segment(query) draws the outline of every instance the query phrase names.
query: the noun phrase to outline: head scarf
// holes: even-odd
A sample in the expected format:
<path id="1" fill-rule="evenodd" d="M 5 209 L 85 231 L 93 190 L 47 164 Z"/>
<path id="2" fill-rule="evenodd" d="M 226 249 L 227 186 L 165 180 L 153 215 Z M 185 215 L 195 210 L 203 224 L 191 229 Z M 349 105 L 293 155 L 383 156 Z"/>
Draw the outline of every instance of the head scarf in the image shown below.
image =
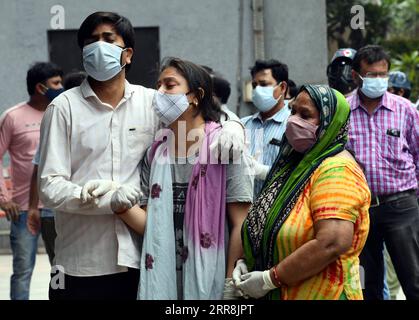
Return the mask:
<path id="1" fill-rule="evenodd" d="M 347 141 L 350 110 L 349 105 L 342 94 L 324 85 L 307 85 L 302 87 L 300 91 L 306 91 L 313 101 L 320 114 L 320 123 L 317 133 L 317 142 L 304 154 L 300 154 L 295 151 L 288 142 L 285 135 L 282 139 L 278 156 L 268 175 L 264 187 L 251 208 L 242 228 L 242 237 L 246 262 L 250 270 L 265 270 L 278 263 L 278 253 L 276 241 L 277 235 L 282 225 L 294 207 L 300 195 L 313 173 L 324 160 L 343 151 Z"/>

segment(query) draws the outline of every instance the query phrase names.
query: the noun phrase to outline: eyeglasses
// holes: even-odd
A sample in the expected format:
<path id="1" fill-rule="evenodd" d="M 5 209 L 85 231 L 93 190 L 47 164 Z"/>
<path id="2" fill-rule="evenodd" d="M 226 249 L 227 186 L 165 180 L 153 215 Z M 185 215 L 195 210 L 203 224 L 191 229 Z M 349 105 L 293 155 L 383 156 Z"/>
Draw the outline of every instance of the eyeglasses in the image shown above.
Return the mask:
<path id="1" fill-rule="evenodd" d="M 364 77 L 371 78 L 387 78 L 389 77 L 389 73 L 387 72 L 367 72 L 364 76 Z"/>

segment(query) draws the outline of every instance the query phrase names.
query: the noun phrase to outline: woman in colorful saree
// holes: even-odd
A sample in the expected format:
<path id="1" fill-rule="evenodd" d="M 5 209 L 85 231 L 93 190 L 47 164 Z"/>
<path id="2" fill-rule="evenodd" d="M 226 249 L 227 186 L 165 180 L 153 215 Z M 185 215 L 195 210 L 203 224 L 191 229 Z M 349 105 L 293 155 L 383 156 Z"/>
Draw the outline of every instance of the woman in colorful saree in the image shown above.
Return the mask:
<path id="1" fill-rule="evenodd" d="M 242 228 L 242 236 L 244 248 L 244 258 L 237 261 L 233 274 L 234 283 L 246 297 L 291 300 L 338 299 L 363 299 L 362 292 L 358 257 L 365 243 L 369 228 L 368 210 L 370 202 L 370 192 L 362 170 L 350 153 L 344 149 L 347 141 L 350 108 L 343 95 L 327 86 L 317 85 L 307 85 L 302 87 L 295 101 L 291 104 L 292 114 L 288 121 L 285 136 L 281 143 L 279 155 L 269 174 L 261 193 L 251 208 Z"/>

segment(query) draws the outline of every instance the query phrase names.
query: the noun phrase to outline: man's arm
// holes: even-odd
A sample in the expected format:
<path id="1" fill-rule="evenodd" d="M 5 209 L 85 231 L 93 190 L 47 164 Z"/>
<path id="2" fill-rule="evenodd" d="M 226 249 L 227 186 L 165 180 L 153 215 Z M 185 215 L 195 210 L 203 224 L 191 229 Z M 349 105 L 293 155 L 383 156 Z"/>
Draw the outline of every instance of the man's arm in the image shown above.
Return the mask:
<path id="1" fill-rule="evenodd" d="M 409 149 L 413 157 L 413 159 L 416 169 L 416 175 L 418 186 L 417 193 L 418 199 L 419 197 L 419 113 L 415 110 L 413 110 L 413 117 L 412 122 L 413 122 L 411 126 L 408 126 L 411 128 L 410 133 L 407 138 Z"/>
<path id="2" fill-rule="evenodd" d="M 38 165 L 34 165 L 34 167 L 30 183 L 29 202 L 28 214 L 27 221 L 27 225 L 28 229 L 31 233 L 35 235 L 39 232 L 41 225 L 41 221 L 40 212 L 38 207 L 39 199 L 37 185 L 37 179 Z"/>
<path id="3" fill-rule="evenodd" d="M 38 183 L 39 197 L 45 206 L 60 211 L 71 213 L 91 215 L 109 214 L 113 214 L 110 205 L 110 201 L 112 194 L 110 193 L 94 201 L 84 204 L 80 201 L 80 195 L 82 187 L 69 181 L 72 175 L 71 168 L 71 148 L 70 107 L 65 105 L 62 109 L 50 104 L 44 115 L 41 125 L 40 150 L 40 159 L 38 177 Z M 63 96 L 58 102 L 65 101 Z"/>
<path id="4" fill-rule="evenodd" d="M 11 142 L 13 130 L 13 121 L 8 114 L 4 114 L 0 119 L 0 207 L 5 211 L 7 219 L 15 221 L 18 217 L 20 208 L 17 204 L 13 202 L 9 193 L 7 189 L 3 175 L 3 157 L 6 152 L 9 148 Z"/>

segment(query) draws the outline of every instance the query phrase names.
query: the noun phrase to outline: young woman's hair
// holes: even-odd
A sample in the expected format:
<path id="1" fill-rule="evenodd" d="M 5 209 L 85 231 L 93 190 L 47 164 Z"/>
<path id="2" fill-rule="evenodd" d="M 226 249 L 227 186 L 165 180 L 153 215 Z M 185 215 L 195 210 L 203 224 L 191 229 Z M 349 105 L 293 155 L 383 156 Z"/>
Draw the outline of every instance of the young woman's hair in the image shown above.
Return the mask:
<path id="1" fill-rule="evenodd" d="M 198 101 L 198 109 L 196 115 L 201 114 L 205 121 L 210 121 L 219 122 L 221 114 L 223 114 L 219 103 L 214 99 L 213 92 L 213 85 L 211 76 L 205 69 L 192 62 L 172 57 L 168 57 L 163 60 L 161 68 L 162 73 L 166 68 L 173 67 L 186 79 L 189 88 L 189 92 L 194 94 Z"/>

